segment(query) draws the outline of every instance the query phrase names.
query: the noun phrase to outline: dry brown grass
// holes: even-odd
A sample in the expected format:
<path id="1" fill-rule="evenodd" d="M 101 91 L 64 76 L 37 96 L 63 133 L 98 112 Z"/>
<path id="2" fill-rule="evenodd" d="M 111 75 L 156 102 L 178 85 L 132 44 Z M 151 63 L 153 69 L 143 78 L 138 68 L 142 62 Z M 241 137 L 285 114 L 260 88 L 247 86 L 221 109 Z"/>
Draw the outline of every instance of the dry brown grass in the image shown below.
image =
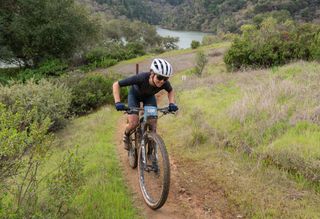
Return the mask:
<path id="1" fill-rule="evenodd" d="M 312 63 L 298 62 L 281 68 L 276 74 L 269 74 L 272 72 L 266 70 L 258 71 L 258 70 L 247 72 L 239 72 L 235 74 L 237 84 L 243 92 L 243 98 L 235 103 L 228 111 L 228 115 L 234 120 L 239 122 L 242 126 L 247 127 L 251 123 L 251 128 L 255 128 L 256 137 L 263 138 L 261 134 L 279 122 L 285 123 L 287 127 L 293 126 L 300 121 L 306 121 L 320 125 L 320 96 L 318 90 L 320 82 L 320 73 L 319 75 L 320 66 Z"/>
<path id="2" fill-rule="evenodd" d="M 186 90 L 191 90 L 200 87 L 207 87 L 212 88 L 219 84 L 224 84 L 228 82 L 232 77 L 232 75 L 228 74 L 220 74 L 222 75 L 217 75 L 206 77 L 201 78 L 194 75 L 187 76 L 185 81 L 176 87 L 176 89 L 180 92 Z"/>
<path id="3" fill-rule="evenodd" d="M 243 98 L 239 101 L 234 104 L 229 111 L 229 114 L 231 118 L 238 120 L 243 123 L 249 118 L 253 118 L 260 119 L 262 114 L 267 117 L 266 125 L 271 125 L 280 120 L 286 119 L 289 109 L 293 108 L 291 99 L 295 97 L 299 93 L 299 89 L 293 82 L 289 81 L 282 81 L 274 79 L 271 79 L 262 84 L 257 84 L 254 86 L 250 86 L 245 90 Z"/>

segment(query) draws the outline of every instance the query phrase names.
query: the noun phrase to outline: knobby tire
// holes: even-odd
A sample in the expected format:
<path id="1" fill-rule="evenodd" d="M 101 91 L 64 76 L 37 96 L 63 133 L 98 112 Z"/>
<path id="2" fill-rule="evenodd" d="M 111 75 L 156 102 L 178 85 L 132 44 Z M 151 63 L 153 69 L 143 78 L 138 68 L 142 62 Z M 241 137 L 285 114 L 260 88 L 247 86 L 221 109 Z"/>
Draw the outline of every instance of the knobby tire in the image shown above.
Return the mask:
<path id="1" fill-rule="evenodd" d="M 158 209 L 162 207 L 166 201 L 169 193 L 170 181 L 170 166 L 168 154 L 163 140 L 162 139 L 157 133 L 152 132 L 148 132 L 147 134 L 146 132 L 146 142 L 149 140 L 153 141 L 154 143 L 158 145 L 158 154 L 161 153 L 162 161 L 158 161 L 163 163 L 162 164 L 162 168 L 159 170 L 163 172 L 163 175 L 159 177 L 162 182 L 162 187 L 159 192 L 160 194 L 159 198 L 156 201 L 149 197 L 150 190 L 149 192 L 148 192 L 145 185 L 146 182 L 142 182 L 142 176 L 144 176 L 144 174 L 149 174 L 143 169 L 142 152 L 142 147 L 140 147 L 139 152 L 138 161 L 139 169 L 138 167 L 139 175 L 139 183 L 142 194 L 146 203 L 150 208 L 154 210 Z M 147 142 L 146 145 L 147 147 Z"/>

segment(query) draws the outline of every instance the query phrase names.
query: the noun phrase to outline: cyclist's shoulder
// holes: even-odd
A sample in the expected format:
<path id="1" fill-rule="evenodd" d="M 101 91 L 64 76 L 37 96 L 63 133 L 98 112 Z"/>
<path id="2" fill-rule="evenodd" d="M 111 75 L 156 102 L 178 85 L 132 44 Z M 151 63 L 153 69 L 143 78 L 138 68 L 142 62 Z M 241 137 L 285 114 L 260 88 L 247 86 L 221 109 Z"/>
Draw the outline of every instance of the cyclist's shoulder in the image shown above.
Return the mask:
<path id="1" fill-rule="evenodd" d="M 142 73 L 138 73 L 137 76 L 142 77 L 148 77 L 152 74 L 149 72 L 140 72 Z"/>
<path id="2" fill-rule="evenodd" d="M 129 78 L 144 78 L 149 77 L 150 73 L 151 72 L 141 72 L 137 74 L 135 74 L 130 76 Z"/>
<path id="3" fill-rule="evenodd" d="M 150 76 L 150 73 L 148 72 L 142 72 L 137 74 L 136 73 L 135 77 L 137 80 L 142 82 L 148 80 Z"/>

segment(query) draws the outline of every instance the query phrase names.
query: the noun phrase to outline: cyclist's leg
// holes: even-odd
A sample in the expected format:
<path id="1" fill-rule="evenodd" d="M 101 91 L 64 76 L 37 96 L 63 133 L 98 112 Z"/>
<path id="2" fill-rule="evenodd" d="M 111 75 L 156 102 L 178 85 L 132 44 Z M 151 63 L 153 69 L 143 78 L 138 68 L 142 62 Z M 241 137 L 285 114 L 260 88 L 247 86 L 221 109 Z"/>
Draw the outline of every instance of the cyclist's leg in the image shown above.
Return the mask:
<path id="1" fill-rule="evenodd" d="M 128 122 L 126 126 L 126 127 L 123 139 L 124 145 L 124 147 L 127 151 L 129 148 L 129 143 L 130 139 L 129 137 L 132 131 L 137 127 L 139 119 L 138 114 L 139 113 L 129 113 L 127 118 Z M 134 94 L 132 91 L 132 89 L 130 89 L 128 96 L 128 107 L 139 107 L 139 103 L 138 99 Z"/>
<path id="2" fill-rule="evenodd" d="M 157 107 L 157 103 L 156 98 L 153 94 L 153 96 L 151 96 L 147 98 L 146 97 L 143 101 L 144 106 L 153 106 Z M 151 119 L 150 122 L 152 131 L 156 132 L 157 124 L 157 119 Z"/>
<path id="3" fill-rule="evenodd" d="M 128 122 L 126 128 L 126 133 L 130 134 L 138 125 L 139 118 L 138 116 L 138 112 L 130 112 L 132 113 L 128 113 Z M 131 88 L 128 95 L 128 107 L 138 107 L 140 106 L 140 102 L 138 97 L 135 94 Z"/>

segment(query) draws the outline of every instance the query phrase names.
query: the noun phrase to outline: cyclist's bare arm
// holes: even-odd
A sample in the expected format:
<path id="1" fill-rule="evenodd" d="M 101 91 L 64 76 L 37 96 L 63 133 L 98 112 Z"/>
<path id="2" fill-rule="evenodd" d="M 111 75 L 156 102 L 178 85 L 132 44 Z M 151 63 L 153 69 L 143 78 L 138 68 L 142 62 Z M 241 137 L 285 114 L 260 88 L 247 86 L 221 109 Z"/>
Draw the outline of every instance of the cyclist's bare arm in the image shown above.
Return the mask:
<path id="1" fill-rule="evenodd" d="M 120 87 L 118 81 L 116 81 L 113 85 L 113 94 L 115 103 L 120 102 L 121 102 L 120 95 Z"/>
<path id="2" fill-rule="evenodd" d="M 175 103 L 174 92 L 173 88 L 169 93 L 168 91 L 168 97 L 169 103 Z"/>

